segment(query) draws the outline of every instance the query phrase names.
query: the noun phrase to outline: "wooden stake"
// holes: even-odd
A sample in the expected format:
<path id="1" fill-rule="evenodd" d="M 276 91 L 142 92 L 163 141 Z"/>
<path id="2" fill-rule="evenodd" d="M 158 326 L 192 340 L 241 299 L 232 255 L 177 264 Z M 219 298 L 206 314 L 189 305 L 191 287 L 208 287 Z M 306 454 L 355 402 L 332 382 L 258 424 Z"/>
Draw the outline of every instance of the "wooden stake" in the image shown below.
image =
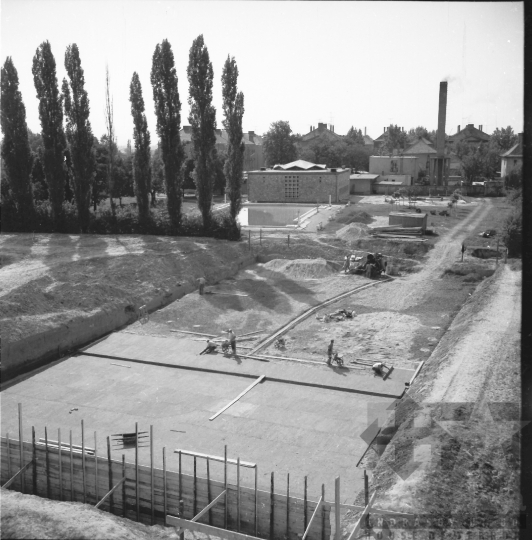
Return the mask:
<path id="1" fill-rule="evenodd" d="M 194 455 L 193 462 L 193 515 L 195 516 L 197 513 L 197 461 L 195 456 Z"/>
<path id="2" fill-rule="evenodd" d="M 260 245 L 262 245 L 262 229 L 260 229 Z"/>
<path id="3" fill-rule="evenodd" d="M 59 427 L 58 429 L 58 455 L 59 477 L 59 481 L 60 501 L 64 500 L 63 499 L 62 477 L 62 456 L 61 435 L 61 431 Z"/>
<path id="4" fill-rule="evenodd" d="M 37 495 L 37 471 L 36 448 L 36 444 L 35 429 L 33 425 L 32 427 L 32 448 L 33 472 L 32 476 L 33 490 L 33 495 Z"/>
<path id="5" fill-rule="evenodd" d="M 51 498 L 50 493 L 50 480 L 49 475 L 50 477 L 49 462 L 48 443 L 47 432 L 47 428 L 45 425 L 45 456 L 46 476 L 47 494 L 47 498 L 50 499 Z"/>
<path id="6" fill-rule="evenodd" d="M 167 512 L 167 487 L 166 464 L 166 449 L 167 448 L 163 447 L 163 491 L 164 493 L 163 498 L 164 524 L 165 528 L 167 525 L 167 518 L 166 520 Z"/>
<path id="7" fill-rule="evenodd" d="M 340 540 L 341 538 L 340 510 L 340 477 L 336 477 L 335 480 L 335 539 Z"/>
<path id="8" fill-rule="evenodd" d="M 151 479 L 151 525 L 153 526 L 155 522 L 154 509 L 154 476 L 153 441 L 153 425 L 150 425 L 150 457 Z"/>
<path id="9" fill-rule="evenodd" d="M 122 485 L 122 500 L 123 512 L 123 516 L 125 519 L 127 513 L 127 509 L 126 488 L 126 482 L 124 481 Z M 122 454 L 122 478 L 125 479 L 126 475 L 125 454 Z"/>
<path id="10" fill-rule="evenodd" d="M 258 492 L 257 494 L 258 486 L 258 468 L 256 465 L 255 469 L 255 473 L 254 494 L 254 503 L 255 511 L 254 509 L 255 519 L 255 535 L 257 538 L 258 534 Z"/>
<path id="11" fill-rule="evenodd" d="M 324 505 L 322 505 L 321 520 L 322 529 L 321 534 L 321 540 L 326 540 L 325 536 L 325 509 Z M 322 501 L 325 501 L 325 487 L 323 483 L 322 486 Z"/>
<path id="12" fill-rule="evenodd" d="M 290 505 L 290 475 L 291 474 L 287 473 L 287 496 L 286 517 L 286 538 L 289 539 L 290 537 Z"/>
<path id="13" fill-rule="evenodd" d="M 367 507 L 369 502 L 369 481 L 366 469 L 364 469 L 364 482 L 365 502 L 365 507 Z M 369 528 L 369 515 L 367 515 L 365 521 L 365 528 Z"/>
<path id="14" fill-rule="evenodd" d="M 135 473 L 136 493 L 136 519 L 138 523 L 140 520 L 140 503 L 139 482 L 139 478 L 138 455 L 138 421 L 135 424 L 135 435 L 136 433 L 135 442 L 135 467 L 136 475 Z"/>
<path id="15" fill-rule="evenodd" d="M 94 452 L 95 474 L 95 492 L 96 500 L 98 503 L 99 499 L 99 495 L 98 476 L 98 466 L 97 445 L 97 433 L 95 430 L 94 435 Z"/>
<path id="16" fill-rule="evenodd" d="M 70 430 L 70 483 L 71 501 L 74 501 L 74 483 L 73 464 L 73 455 L 72 434 L 72 430 Z"/>
<path id="17" fill-rule="evenodd" d="M 237 457 L 237 532 L 240 532 L 240 459 L 241 458 Z"/>
<path id="18" fill-rule="evenodd" d="M 224 445 L 224 490 L 226 491 L 226 495 L 224 503 L 224 528 L 227 529 L 228 521 L 228 495 L 227 488 L 228 490 L 227 473 L 227 445 Z"/>
<path id="19" fill-rule="evenodd" d="M 22 413 L 22 405 L 20 402 L 18 405 L 19 431 L 19 440 L 20 462 L 20 468 L 21 470 L 24 466 L 23 443 Z M 24 472 L 21 476 L 21 489 L 22 493 L 25 493 L 25 476 Z"/>
<path id="20" fill-rule="evenodd" d="M 251 232 L 252 231 L 248 230 L 248 247 L 250 251 L 251 249 Z"/>
<path id="21" fill-rule="evenodd" d="M 274 472 L 272 472 L 271 475 L 271 481 L 270 504 L 270 525 L 269 538 L 270 540 L 274 540 Z"/>
<path id="22" fill-rule="evenodd" d="M 182 466 L 181 451 L 179 451 L 179 507 L 179 514 L 180 518 L 184 518 L 184 503 L 182 497 Z M 181 530 L 180 536 L 180 540 L 184 540 L 185 536 L 184 534 L 184 530 Z"/>
<path id="23" fill-rule="evenodd" d="M 496 264 L 498 267 L 499 251 L 499 240 L 497 240 L 497 245 L 496 250 L 497 248 L 496 257 Z"/>
<path id="24" fill-rule="evenodd" d="M 112 470 L 111 453 L 111 449 L 110 438 L 111 437 L 107 436 L 107 451 L 108 469 L 109 491 L 113 488 L 113 475 Z M 114 513 L 114 498 L 112 493 L 109 499 L 109 507 L 110 513 Z"/>
<path id="25" fill-rule="evenodd" d="M 207 458 L 206 461 L 207 482 L 207 494 L 208 504 L 212 503 L 211 502 L 211 496 L 210 479 L 210 475 L 209 458 Z M 209 509 L 209 525 L 212 525 L 212 511 L 213 510 Z"/>
<path id="26" fill-rule="evenodd" d="M 81 420 L 81 427 L 82 449 L 82 466 L 83 488 L 83 502 L 86 503 L 86 480 L 85 459 L 85 452 L 84 431 L 84 422 L 85 421 Z"/>
<path id="27" fill-rule="evenodd" d="M 308 522 L 308 510 L 307 489 L 307 476 L 305 476 L 304 479 L 304 530 L 306 530 Z"/>
<path id="28" fill-rule="evenodd" d="M 288 248 L 290 245 L 290 235 L 289 233 L 287 237 L 288 243 Z"/>
<path id="29" fill-rule="evenodd" d="M 12 474 L 11 460 L 10 451 L 10 443 L 9 432 L 7 432 L 6 435 L 7 452 L 8 468 L 8 478 L 11 479 L 13 475 Z"/>

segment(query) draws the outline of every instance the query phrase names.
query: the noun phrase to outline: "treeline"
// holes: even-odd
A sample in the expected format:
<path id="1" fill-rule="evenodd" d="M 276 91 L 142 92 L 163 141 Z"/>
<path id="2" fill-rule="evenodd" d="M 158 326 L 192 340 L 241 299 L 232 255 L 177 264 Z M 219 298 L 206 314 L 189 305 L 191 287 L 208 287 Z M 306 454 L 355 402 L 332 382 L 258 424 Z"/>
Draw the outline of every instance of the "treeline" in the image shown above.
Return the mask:
<path id="1" fill-rule="evenodd" d="M 131 233 L 211 236 L 230 239 L 240 239 L 240 228 L 235 218 L 240 210 L 244 144 L 242 140 L 242 120 L 244 112 L 244 95 L 237 89 L 238 69 L 234 58 L 228 55 L 222 74 L 224 126 L 229 136 L 228 155 L 219 156 L 215 147 L 216 111 L 212 104 L 213 68 L 202 34 L 191 45 L 187 70 L 190 113 L 188 121 L 192 129 L 192 157 L 188 160 L 180 137 L 181 105 L 173 53 L 169 42 L 165 40 L 155 46 L 150 77 L 155 107 L 158 148 L 151 152 L 151 137 L 146 118 L 143 93 L 138 73 L 133 73 L 129 90 L 133 130 L 133 149 L 129 141 L 126 152 L 119 151 L 116 143 L 109 70 L 106 70 L 106 134 L 99 139 L 93 135 L 89 118 L 90 108 L 78 47 L 74 43 L 66 48 L 64 63 L 67 74 L 59 91 L 55 60 L 48 40 L 37 48 L 33 61 L 32 71 L 39 104 L 41 134 L 33 134 L 26 125 L 26 111 L 19 88 L 18 74 L 11 57 L 7 58 L 1 70 L 1 128 L 4 135 L 1 148 L 2 166 L 1 205 L 3 230 L 78 233 Z M 184 214 L 182 210 L 183 188 L 195 186 L 200 216 Z M 212 214 L 213 189 L 227 192 L 230 203 L 229 212 Z M 159 192 L 166 193 L 166 209 L 156 206 L 155 195 Z M 122 206 L 122 197 L 136 196 L 136 208 Z M 109 196 L 110 208 L 99 208 L 99 203 Z"/>

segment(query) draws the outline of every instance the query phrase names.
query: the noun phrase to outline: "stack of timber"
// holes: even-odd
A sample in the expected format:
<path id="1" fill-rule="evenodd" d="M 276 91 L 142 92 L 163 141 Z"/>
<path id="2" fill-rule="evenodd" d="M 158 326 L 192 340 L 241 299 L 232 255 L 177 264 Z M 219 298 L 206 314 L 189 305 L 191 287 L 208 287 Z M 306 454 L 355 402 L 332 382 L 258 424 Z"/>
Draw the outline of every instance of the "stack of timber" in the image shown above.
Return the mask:
<path id="1" fill-rule="evenodd" d="M 391 238 L 404 239 L 416 241 L 425 241 L 425 240 L 417 237 L 421 237 L 423 233 L 422 227 L 403 227 L 399 225 L 391 225 L 389 226 L 383 226 L 370 228 L 370 234 L 375 237 L 380 238 Z"/>

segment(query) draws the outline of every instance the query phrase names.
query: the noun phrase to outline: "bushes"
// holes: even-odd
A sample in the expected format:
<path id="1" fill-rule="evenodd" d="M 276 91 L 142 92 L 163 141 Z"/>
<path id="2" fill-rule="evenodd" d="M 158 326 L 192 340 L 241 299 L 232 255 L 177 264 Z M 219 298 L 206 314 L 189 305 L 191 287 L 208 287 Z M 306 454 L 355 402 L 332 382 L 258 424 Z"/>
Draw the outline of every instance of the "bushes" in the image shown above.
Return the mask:
<path id="1" fill-rule="evenodd" d="M 522 207 L 516 207 L 506 219 L 503 224 L 503 228 L 501 237 L 508 250 L 509 257 L 517 257 L 521 256 L 522 250 Z"/>
<path id="2" fill-rule="evenodd" d="M 149 220 L 144 224 L 140 224 L 137 209 L 131 206 L 126 206 L 122 208 L 116 208 L 116 220 L 109 208 L 99 209 L 94 213 L 90 213 L 89 233 L 96 234 L 144 234 L 170 236 L 170 223 L 167 208 L 163 206 L 152 207 Z M 0 209 L 2 220 L 2 232 L 30 232 L 80 234 L 75 204 L 63 202 L 64 220 L 59 229 L 55 227 L 51 215 L 51 206 L 49 201 L 35 202 L 36 220 L 35 226 L 31 227 L 28 221 L 24 219 L 23 213 L 19 212 L 12 200 L 7 199 L 2 202 Z M 212 223 L 209 230 L 204 229 L 202 217 L 198 213 L 183 215 L 178 236 L 204 236 L 230 240 L 239 240 L 241 233 L 240 226 L 234 224 L 228 212 L 218 212 L 213 215 Z"/>

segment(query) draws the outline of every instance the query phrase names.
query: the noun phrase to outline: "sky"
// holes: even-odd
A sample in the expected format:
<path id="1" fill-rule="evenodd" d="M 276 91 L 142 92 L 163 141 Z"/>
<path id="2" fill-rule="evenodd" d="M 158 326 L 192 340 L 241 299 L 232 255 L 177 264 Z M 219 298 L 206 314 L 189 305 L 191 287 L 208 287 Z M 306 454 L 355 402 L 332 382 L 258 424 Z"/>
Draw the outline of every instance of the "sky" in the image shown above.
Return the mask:
<path id="1" fill-rule="evenodd" d="M 430 130 L 437 129 L 439 82 L 448 79 L 446 133 L 455 134 L 458 125 L 483 125 L 483 132 L 491 133 L 498 127 L 512 126 L 515 133 L 523 131 L 524 39 L 524 15 L 522 2 L 327 2 L 124 0 L 1 0 L 1 62 L 10 55 L 18 72 L 20 88 L 26 108 L 28 128 L 37 133 L 41 130 L 32 72 L 32 59 L 39 44 L 48 39 L 56 60 L 59 86 L 65 76 L 64 55 L 68 44 L 78 44 L 91 109 L 90 118 L 94 134 L 99 137 L 105 133 L 105 70 L 109 66 L 118 146 L 125 146 L 133 131 L 128 91 L 133 71 L 139 74 L 153 144 L 157 139 L 150 74 L 152 57 L 156 44 L 168 38 L 174 53 L 182 111 L 182 125 L 189 125 L 188 84 L 186 72 L 190 47 L 197 36 L 203 34 L 214 70 L 213 103 L 217 111 L 217 128 L 223 128 L 221 73 L 227 56 L 234 56 L 239 70 L 238 87 L 244 94 L 243 130 L 264 134 L 276 120 L 288 121 L 294 133 L 304 134 L 320 122 L 334 125 L 337 134 L 345 134 L 352 125 L 376 139 L 391 123 L 407 129 L 422 125 Z"/>

